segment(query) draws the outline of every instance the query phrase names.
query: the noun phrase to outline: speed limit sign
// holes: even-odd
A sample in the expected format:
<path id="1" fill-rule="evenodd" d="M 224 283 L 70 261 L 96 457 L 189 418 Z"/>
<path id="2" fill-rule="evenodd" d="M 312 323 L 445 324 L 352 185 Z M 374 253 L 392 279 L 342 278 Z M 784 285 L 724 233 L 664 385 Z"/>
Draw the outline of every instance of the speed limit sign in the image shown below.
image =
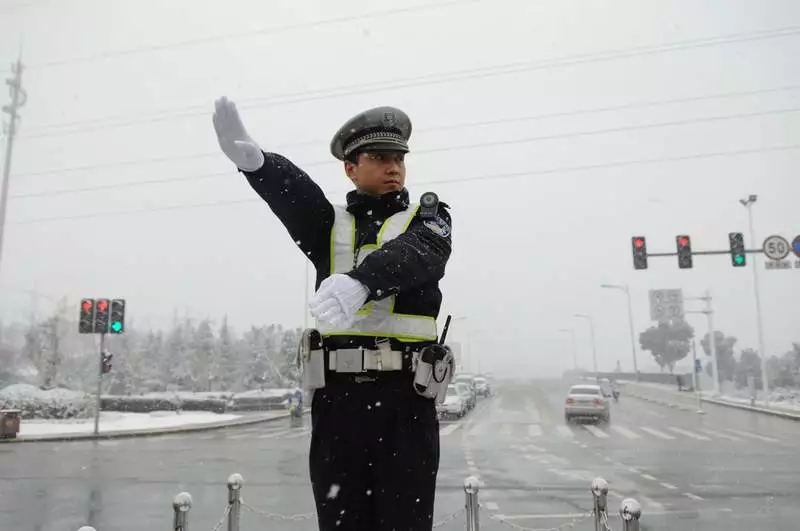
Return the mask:
<path id="1" fill-rule="evenodd" d="M 787 257 L 791 249 L 789 242 L 784 238 L 778 235 L 773 235 L 765 238 L 763 245 L 763 252 L 770 260 L 779 261 Z"/>

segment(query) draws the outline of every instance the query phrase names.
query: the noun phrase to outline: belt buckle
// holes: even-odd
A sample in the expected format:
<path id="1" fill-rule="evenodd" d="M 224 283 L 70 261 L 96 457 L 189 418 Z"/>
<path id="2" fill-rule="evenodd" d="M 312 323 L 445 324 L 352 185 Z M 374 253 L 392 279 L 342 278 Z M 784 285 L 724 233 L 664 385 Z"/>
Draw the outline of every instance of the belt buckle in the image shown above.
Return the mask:
<path id="1" fill-rule="evenodd" d="M 364 367 L 363 350 L 359 348 L 357 349 L 344 349 L 336 351 L 336 372 L 343 373 L 360 373 L 364 371 Z"/>

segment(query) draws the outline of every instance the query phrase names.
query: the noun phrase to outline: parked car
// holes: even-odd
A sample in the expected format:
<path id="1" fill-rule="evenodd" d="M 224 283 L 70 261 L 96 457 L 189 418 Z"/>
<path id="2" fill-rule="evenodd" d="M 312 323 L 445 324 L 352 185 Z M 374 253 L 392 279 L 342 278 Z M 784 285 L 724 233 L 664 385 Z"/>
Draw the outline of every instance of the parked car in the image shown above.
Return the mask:
<path id="1" fill-rule="evenodd" d="M 454 384 L 450 384 L 447 388 L 444 402 L 441 404 L 437 404 L 437 412 L 440 418 L 462 418 L 467 412 L 467 406 L 466 402 Z"/>
<path id="2" fill-rule="evenodd" d="M 610 405 L 606 395 L 600 385 L 581 384 L 579 385 L 574 385 L 569 389 L 565 404 L 565 420 L 568 423 L 577 418 L 587 418 L 596 422 L 601 421 L 606 422 L 610 422 Z"/>
<path id="3" fill-rule="evenodd" d="M 457 382 L 455 386 L 457 390 L 465 401 L 468 410 L 472 410 L 476 406 L 477 400 L 477 395 L 475 391 L 470 384 L 463 382 Z"/>

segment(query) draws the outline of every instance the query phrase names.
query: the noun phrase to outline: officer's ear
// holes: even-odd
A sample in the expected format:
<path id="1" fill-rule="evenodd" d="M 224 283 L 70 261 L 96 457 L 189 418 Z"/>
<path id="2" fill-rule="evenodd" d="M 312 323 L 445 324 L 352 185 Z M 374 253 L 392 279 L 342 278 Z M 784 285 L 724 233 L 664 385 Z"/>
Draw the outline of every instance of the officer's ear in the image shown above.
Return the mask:
<path id="1" fill-rule="evenodd" d="M 357 178 L 356 173 L 357 163 L 348 160 L 344 160 L 344 166 L 345 172 L 349 179 L 355 184 L 357 183 Z"/>

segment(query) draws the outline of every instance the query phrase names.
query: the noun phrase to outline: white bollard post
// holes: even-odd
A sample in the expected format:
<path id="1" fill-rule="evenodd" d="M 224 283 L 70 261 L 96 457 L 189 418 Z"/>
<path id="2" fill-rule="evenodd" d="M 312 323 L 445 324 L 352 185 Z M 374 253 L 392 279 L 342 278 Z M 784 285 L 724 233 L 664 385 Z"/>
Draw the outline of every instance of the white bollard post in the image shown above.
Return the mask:
<path id="1" fill-rule="evenodd" d="M 640 531 L 639 521 L 641 516 L 641 506 L 635 499 L 627 498 L 622 501 L 620 508 L 620 515 L 623 521 L 623 531 Z"/>
<path id="2" fill-rule="evenodd" d="M 243 478 L 239 473 L 234 473 L 229 477 L 227 482 L 228 488 L 228 502 L 230 506 L 230 509 L 228 517 L 228 531 L 240 531 L 241 499 L 241 491 L 243 484 Z"/>
<path id="3" fill-rule="evenodd" d="M 188 513 L 192 506 L 192 498 L 190 494 L 186 492 L 181 492 L 174 497 L 173 502 L 174 518 L 173 531 L 188 531 Z"/>
<path id="4" fill-rule="evenodd" d="M 479 515 L 479 502 L 478 498 L 479 486 L 479 482 L 478 478 L 474 476 L 470 476 L 464 480 L 464 487 L 466 498 L 466 527 L 467 531 L 479 531 L 480 526 Z"/>

